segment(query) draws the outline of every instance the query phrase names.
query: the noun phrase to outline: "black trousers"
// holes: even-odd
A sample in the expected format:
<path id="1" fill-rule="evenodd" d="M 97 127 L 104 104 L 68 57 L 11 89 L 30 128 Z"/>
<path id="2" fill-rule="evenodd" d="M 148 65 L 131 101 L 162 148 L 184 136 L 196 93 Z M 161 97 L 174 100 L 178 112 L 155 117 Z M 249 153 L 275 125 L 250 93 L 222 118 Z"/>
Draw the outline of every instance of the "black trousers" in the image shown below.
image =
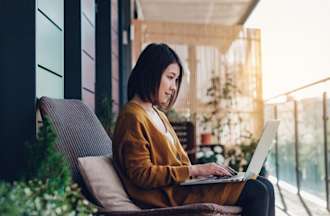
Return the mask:
<path id="1" fill-rule="evenodd" d="M 275 198 L 273 185 L 271 183 L 268 179 L 259 176 L 256 180 L 248 180 L 245 185 L 241 193 L 237 204 L 243 208 L 242 216 L 275 216 Z"/>

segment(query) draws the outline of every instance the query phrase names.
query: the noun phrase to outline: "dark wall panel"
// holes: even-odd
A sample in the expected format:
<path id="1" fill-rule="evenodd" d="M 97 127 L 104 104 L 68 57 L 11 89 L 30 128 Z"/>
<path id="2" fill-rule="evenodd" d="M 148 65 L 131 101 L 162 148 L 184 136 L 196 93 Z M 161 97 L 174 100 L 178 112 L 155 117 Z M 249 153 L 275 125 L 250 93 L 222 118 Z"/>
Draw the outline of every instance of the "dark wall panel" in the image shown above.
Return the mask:
<path id="1" fill-rule="evenodd" d="M 65 31 L 64 32 L 64 41 L 65 53 L 64 55 L 65 59 L 64 63 L 65 73 L 64 85 L 65 91 L 65 98 L 72 99 L 82 99 L 82 71 L 81 36 L 81 0 L 70 0 L 68 1 L 64 1 L 64 11 L 65 15 L 64 24 Z"/>
<path id="2" fill-rule="evenodd" d="M 111 5 L 115 1 L 103 0 L 97 0 L 96 26 L 96 88 L 96 113 L 99 117 L 104 112 L 104 108 L 102 102 L 105 98 L 112 99 L 112 79 L 111 75 L 112 71 L 111 50 L 112 50 L 111 43 L 112 34 L 111 33 Z"/>
<path id="3" fill-rule="evenodd" d="M 36 60 L 35 45 L 36 39 L 35 35 L 36 27 L 36 7 L 35 0 L 1 0 L 0 7 L 0 24 L 1 28 L 0 39 L 0 96 L 1 100 L 0 117 L 0 179 L 13 180 L 18 179 L 25 165 L 23 148 L 26 141 L 33 143 L 36 129 L 35 124 L 36 101 L 35 94 L 35 70 Z"/>

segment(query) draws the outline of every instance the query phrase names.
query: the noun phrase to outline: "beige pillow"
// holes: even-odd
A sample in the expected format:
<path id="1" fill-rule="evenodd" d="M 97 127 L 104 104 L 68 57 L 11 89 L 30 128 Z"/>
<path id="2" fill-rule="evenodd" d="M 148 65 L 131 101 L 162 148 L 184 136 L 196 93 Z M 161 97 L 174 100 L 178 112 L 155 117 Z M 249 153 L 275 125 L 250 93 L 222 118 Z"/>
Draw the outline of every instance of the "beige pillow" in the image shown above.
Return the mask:
<path id="1" fill-rule="evenodd" d="M 97 157 L 84 157 L 78 158 L 79 169 L 88 188 L 93 195 L 103 207 L 107 210 L 119 211 L 124 210 L 142 210 L 134 204 L 129 198 L 114 168 L 111 156 L 99 156 Z"/>

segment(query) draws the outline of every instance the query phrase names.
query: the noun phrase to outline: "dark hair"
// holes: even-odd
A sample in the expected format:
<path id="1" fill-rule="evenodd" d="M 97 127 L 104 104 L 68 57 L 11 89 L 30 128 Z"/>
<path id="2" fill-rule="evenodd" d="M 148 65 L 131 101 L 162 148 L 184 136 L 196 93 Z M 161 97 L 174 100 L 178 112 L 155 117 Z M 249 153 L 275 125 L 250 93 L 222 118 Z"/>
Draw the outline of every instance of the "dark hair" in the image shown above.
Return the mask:
<path id="1" fill-rule="evenodd" d="M 127 97 L 129 101 L 137 94 L 141 99 L 141 100 L 150 102 L 155 105 L 160 106 L 159 102 L 157 97 L 161 79 L 163 73 L 168 66 L 173 63 L 177 63 L 179 67 L 180 71 L 178 78 L 177 85 L 177 89 L 175 93 L 171 98 L 169 104 L 165 107 L 159 107 L 162 108 L 169 109 L 175 102 L 177 98 L 180 88 L 182 80 L 183 72 L 183 68 L 180 60 L 178 56 L 175 51 L 165 44 L 160 44 L 152 43 L 147 46 L 142 52 L 139 57 L 136 64 L 131 73 L 128 81 L 127 92 Z"/>

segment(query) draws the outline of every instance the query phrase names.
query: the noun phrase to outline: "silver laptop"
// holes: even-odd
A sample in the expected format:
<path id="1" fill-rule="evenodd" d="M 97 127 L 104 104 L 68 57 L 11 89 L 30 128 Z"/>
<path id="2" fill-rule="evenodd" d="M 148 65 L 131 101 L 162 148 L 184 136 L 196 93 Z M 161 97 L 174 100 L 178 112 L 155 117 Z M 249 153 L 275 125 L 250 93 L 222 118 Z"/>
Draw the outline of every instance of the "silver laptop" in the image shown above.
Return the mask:
<path id="1" fill-rule="evenodd" d="M 261 137 L 258 143 L 255 151 L 247 169 L 246 172 L 239 172 L 238 175 L 221 177 L 217 176 L 198 178 L 186 180 L 185 182 L 180 183 L 180 185 L 185 185 L 208 184 L 217 183 L 234 182 L 238 182 L 247 180 L 259 174 L 261 169 L 270 149 L 274 139 L 280 122 L 276 120 L 272 120 L 267 122 L 266 123 Z"/>

